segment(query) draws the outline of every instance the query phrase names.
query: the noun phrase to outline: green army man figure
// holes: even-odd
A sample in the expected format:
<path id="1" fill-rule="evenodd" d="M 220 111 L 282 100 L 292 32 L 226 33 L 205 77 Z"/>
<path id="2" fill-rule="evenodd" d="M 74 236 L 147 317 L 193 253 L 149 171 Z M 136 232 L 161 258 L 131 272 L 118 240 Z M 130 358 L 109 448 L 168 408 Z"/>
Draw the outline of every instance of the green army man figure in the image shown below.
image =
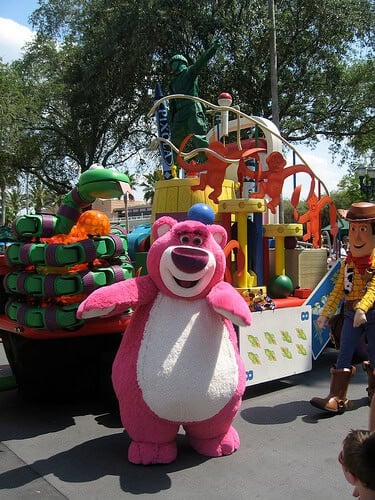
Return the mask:
<path id="1" fill-rule="evenodd" d="M 187 99 L 172 99 L 170 103 L 169 117 L 171 132 L 171 141 L 178 148 L 182 141 L 190 134 L 194 134 L 192 142 L 194 148 L 209 146 L 206 138 L 207 128 L 207 123 L 202 103 Z M 195 63 L 189 66 L 186 58 L 182 55 L 177 54 L 172 57 L 170 61 L 170 67 L 172 75 L 172 79 L 170 83 L 170 94 L 183 94 L 198 97 L 198 77 L 200 73 L 214 55 L 220 46 L 220 41 L 215 41 L 211 47 L 199 57 Z M 203 154 L 199 156 L 201 162 L 205 161 L 207 157 Z M 175 161 L 177 155 L 174 153 Z"/>

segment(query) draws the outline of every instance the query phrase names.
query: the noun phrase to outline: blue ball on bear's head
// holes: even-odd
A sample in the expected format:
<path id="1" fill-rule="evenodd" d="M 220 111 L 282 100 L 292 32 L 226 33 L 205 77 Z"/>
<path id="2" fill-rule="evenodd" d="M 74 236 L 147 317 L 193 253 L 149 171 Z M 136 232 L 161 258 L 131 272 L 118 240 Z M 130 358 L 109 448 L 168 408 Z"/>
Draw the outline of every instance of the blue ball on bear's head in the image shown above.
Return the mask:
<path id="1" fill-rule="evenodd" d="M 202 203 L 196 203 L 188 210 L 187 215 L 187 220 L 195 220 L 203 223 L 204 224 L 213 224 L 215 219 L 215 214 L 213 210 L 209 205 Z"/>

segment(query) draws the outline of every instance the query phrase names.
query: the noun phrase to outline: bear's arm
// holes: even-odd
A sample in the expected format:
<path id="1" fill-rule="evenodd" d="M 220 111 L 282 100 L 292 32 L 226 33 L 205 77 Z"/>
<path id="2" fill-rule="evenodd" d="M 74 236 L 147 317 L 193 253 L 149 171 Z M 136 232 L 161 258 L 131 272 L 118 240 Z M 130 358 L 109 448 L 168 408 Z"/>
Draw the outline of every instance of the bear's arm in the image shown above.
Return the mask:
<path id="1" fill-rule="evenodd" d="M 154 283 L 148 275 L 135 278 L 131 278 L 96 290 L 89 295 L 80 305 L 77 311 L 77 319 L 86 319 L 99 316 L 111 316 L 122 313 L 131 307 L 148 303 L 154 299 L 158 291 Z"/>
<path id="2" fill-rule="evenodd" d="M 224 282 L 220 282 L 212 288 L 206 298 L 211 307 L 218 313 L 239 326 L 247 326 L 251 324 L 251 313 L 249 308 L 245 301 L 235 289 L 228 283 Z"/>

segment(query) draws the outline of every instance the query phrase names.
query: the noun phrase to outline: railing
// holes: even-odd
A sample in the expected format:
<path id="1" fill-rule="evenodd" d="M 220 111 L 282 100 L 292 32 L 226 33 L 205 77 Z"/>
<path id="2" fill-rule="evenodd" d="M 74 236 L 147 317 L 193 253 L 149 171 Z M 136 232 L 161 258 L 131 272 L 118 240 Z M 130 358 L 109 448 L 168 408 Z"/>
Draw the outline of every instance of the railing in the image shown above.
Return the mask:
<path id="1" fill-rule="evenodd" d="M 136 217 L 129 217 L 128 221 L 129 225 L 129 229 L 131 230 L 135 227 L 139 225 L 145 224 L 150 222 L 151 218 L 150 216 L 146 217 L 138 216 Z M 126 227 L 126 219 L 125 217 L 123 217 L 118 218 L 114 218 L 110 220 L 111 224 L 117 224 Z"/>

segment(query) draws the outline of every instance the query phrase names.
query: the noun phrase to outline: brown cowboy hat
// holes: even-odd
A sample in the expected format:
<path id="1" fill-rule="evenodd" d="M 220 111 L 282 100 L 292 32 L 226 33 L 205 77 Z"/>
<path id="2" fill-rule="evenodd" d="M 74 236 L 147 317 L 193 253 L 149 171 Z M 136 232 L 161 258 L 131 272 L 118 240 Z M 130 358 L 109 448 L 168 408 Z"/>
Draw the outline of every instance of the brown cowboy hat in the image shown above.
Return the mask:
<path id="1" fill-rule="evenodd" d="M 357 202 L 359 203 L 354 203 L 350 206 L 349 210 L 345 210 L 339 209 L 338 212 L 342 218 L 350 222 L 370 222 L 375 221 L 375 204 L 368 202 Z"/>

